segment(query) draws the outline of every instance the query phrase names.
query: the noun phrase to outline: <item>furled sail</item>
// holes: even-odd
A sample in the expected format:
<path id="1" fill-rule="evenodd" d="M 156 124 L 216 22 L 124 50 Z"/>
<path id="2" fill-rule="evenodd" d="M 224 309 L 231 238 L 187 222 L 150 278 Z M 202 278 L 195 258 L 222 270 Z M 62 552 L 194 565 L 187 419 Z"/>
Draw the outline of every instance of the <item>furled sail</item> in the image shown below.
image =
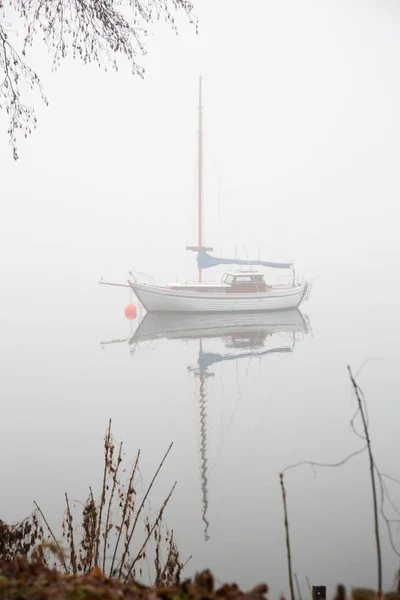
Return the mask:
<path id="1" fill-rule="evenodd" d="M 216 266 L 222 264 L 234 264 L 250 266 L 255 266 L 255 265 L 273 268 L 287 269 L 292 267 L 292 263 L 287 263 L 273 262 L 257 260 L 248 260 L 234 259 L 220 258 L 212 256 L 204 250 L 198 252 L 197 259 L 198 269 L 204 269 Z"/>

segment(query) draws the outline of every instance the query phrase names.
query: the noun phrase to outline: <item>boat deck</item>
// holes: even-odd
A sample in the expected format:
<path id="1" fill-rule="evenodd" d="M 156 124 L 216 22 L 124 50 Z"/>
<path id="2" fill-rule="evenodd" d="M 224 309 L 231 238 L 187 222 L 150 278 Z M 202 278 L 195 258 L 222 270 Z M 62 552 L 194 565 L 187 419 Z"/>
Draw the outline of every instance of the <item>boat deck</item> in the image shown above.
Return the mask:
<path id="1" fill-rule="evenodd" d="M 206 289 L 213 288 L 211 289 L 222 288 L 227 288 L 231 286 L 227 283 L 215 281 L 211 282 L 210 281 L 206 282 L 206 281 L 202 282 L 194 281 L 186 281 L 188 282 L 183 282 L 167 283 L 167 287 L 171 289 L 186 289 L 191 288 L 202 289 Z"/>
<path id="2" fill-rule="evenodd" d="M 193 282 L 169 284 L 168 289 L 176 291 L 184 291 L 208 293 L 219 293 L 223 294 L 240 293 L 245 293 L 250 294 L 271 291 L 275 288 L 266 285 L 264 281 L 258 282 L 260 283 L 250 282 L 236 283 L 232 284 L 224 282 Z"/>

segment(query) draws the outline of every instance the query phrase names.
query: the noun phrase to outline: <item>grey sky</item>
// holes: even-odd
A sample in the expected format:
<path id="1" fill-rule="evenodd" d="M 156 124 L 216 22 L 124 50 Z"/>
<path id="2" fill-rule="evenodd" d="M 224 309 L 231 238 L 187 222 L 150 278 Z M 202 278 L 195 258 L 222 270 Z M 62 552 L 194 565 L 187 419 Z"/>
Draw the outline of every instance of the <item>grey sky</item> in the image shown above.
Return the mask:
<path id="1" fill-rule="evenodd" d="M 373 261 L 393 254 L 394 225 L 397 209 L 397 145 L 399 122 L 397 107 L 400 88 L 396 73 L 400 39 L 398 35 L 399 13 L 394 2 L 255 2 L 246 10 L 238 3 L 201 1 L 196 8 L 200 21 L 200 35 L 183 20 L 179 20 L 180 35 L 176 37 L 166 26 L 154 27 L 149 37 L 145 81 L 130 76 L 125 64 L 117 74 L 66 61 L 56 73 L 49 73 L 50 61 L 42 48 L 33 54 L 32 62 L 41 74 L 51 105 L 47 110 L 37 98 L 39 121 L 37 132 L 20 146 L 21 161 L 13 164 L 5 136 L 0 147 L 3 179 L 3 218 L 2 244 L 14 244 L 26 250 L 29 245 L 54 244 L 73 251 L 79 247 L 96 255 L 90 269 L 96 277 L 101 270 L 134 267 L 168 278 L 186 274 L 193 257 L 181 251 L 192 240 L 193 220 L 197 85 L 199 70 L 204 74 L 207 239 L 227 252 L 244 245 L 248 252 L 258 252 L 258 244 L 271 259 L 292 258 L 300 269 L 314 272 L 322 257 L 329 262 L 334 254 L 347 261 L 349 246 L 357 263 L 371 250 L 371 233 L 383 228 Z M 158 248 L 167 245 L 171 263 L 160 264 Z M 357 227 L 357 245 L 352 242 Z M 381 222 L 382 209 L 388 218 Z"/>

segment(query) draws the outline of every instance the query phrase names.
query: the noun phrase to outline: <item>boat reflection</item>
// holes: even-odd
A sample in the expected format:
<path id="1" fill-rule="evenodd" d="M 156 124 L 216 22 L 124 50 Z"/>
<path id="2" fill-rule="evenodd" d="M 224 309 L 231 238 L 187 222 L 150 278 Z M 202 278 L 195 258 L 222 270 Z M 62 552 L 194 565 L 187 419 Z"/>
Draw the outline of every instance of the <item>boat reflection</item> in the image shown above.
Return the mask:
<path id="1" fill-rule="evenodd" d="M 266 338 L 276 333 L 290 333 L 295 334 L 299 332 L 306 334 L 310 332 L 310 323 L 308 317 L 304 315 L 297 309 L 281 311 L 273 311 L 262 313 L 226 313 L 217 314 L 195 313 L 168 314 L 164 313 L 149 313 L 145 315 L 130 340 L 131 345 L 139 342 L 164 338 L 171 339 L 197 339 L 218 338 L 226 339 L 226 345 L 234 348 L 245 347 L 254 349 L 262 347 Z"/>
<path id="2" fill-rule="evenodd" d="M 199 340 L 199 351 L 197 365 L 187 367 L 199 380 L 200 451 L 201 466 L 202 518 L 204 525 L 204 539 L 209 540 L 209 522 L 207 518 L 208 502 L 207 431 L 207 398 L 206 379 L 215 375 L 209 369 L 218 363 L 256 357 L 260 358 L 270 355 L 293 353 L 297 337 L 311 333 L 310 320 L 297 309 L 264 313 L 232 314 L 162 314 L 150 313 L 145 316 L 128 343 L 134 347 L 141 342 L 165 338 L 175 340 Z M 203 351 L 203 342 L 208 339 L 221 339 L 229 352 L 220 353 Z M 289 336 L 290 344 L 281 342 Z"/>
<path id="3" fill-rule="evenodd" d="M 208 504 L 207 405 L 207 379 L 214 376 L 211 368 L 222 362 L 256 358 L 261 360 L 268 356 L 293 353 L 296 341 L 311 333 L 311 326 L 309 318 L 297 309 L 262 313 L 213 314 L 197 313 L 182 314 L 150 313 L 146 314 L 131 337 L 125 339 L 113 340 L 107 343 L 128 342 L 132 353 L 143 342 L 165 339 L 174 340 L 197 340 L 199 344 L 197 364 L 188 366 L 187 370 L 195 376 L 199 383 L 200 453 L 201 469 L 202 511 L 205 541 L 209 539 L 209 522 L 207 516 Z M 224 345 L 224 352 L 212 352 L 203 349 L 208 340 L 222 341 Z"/>
<path id="4" fill-rule="evenodd" d="M 129 341 L 130 345 L 134 347 L 141 342 L 162 339 L 185 340 L 196 339 L 201 342 L 207 339 L 221 339 L 230 353 L 216 353 L 203 351 L 201 343 L 200 347 L 197 366 L 187 368 L 197 374 L 209 373 L 209 368 L 219 362 L 266 356 L 270 354 L 289 353 L 293 352 L 297 334 L 304 335 L 310 333 L 311 327 L 309 318 L 297 309 L 284 311 L 277 311 L 264 313 L 228 314 L 158 314 L 154 313 L 146 314 Z M 266 347 L 269 341 L 277 342 L 283 334 L 289 334 L 292 342 L 288 345 L 277 345 L 273 342 L 271 347 Z M 247 350 L 244 352 L 232 352 L 232 350 Z"/>

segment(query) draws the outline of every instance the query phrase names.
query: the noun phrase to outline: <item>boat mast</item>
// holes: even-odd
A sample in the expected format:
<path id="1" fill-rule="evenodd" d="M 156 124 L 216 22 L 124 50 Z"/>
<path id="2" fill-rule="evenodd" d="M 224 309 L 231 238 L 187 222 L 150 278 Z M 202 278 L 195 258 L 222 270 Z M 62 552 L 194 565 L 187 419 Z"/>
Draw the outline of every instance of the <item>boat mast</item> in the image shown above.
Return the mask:
<path id="1" fill-rule="evenodd" d="M 198 119 L 198 216 L 197 214 L 198 222 L 198 234 L 197 245 L 193 246 L 187 246 L 187 250 L 199 252 L 204 251 L 212 251 L 213 247 L 207 247 L 203 245 L 203 116 L 202 93 L 202 85 L 203 79 L 201 75 L 199 77 L 199 96 Z M 202 271 L 199 267 L 198 274 L 199 282 L 202 282 Z"/>
<path id="2" fill-rule="evenodd" d="M 203 205 L 203 118 L 202 95 L 202 77 L 200 74 L 199 79 L 199 97 L 198 120 L 198 247 L 202 249 L 203 243 L 203 223 L 202 221 L 203 217 L 202 213 Z M 200 283 L 202 280 L 202 272 L 200 268 L 198 270 Z"/>

